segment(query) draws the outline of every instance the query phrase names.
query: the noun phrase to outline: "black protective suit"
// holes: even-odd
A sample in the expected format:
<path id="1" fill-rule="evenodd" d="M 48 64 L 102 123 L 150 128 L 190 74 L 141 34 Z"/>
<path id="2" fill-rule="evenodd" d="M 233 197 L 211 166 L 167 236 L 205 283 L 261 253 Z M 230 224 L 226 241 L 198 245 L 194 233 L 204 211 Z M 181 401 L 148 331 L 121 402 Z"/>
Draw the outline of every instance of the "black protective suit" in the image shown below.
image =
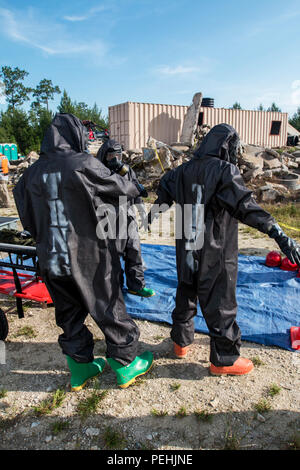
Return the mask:
<path id="1" fill-rule="evenodd" d="M 127 238 L 117 238 L 117 247 L 119 254 L 124 259 L 124 266 L 127 288 L 132 291 L 138 291 L 145 287 L 143 264 L 141 253 L 140 238 L 139 240 L 138 227 L 134 207 L 136 205 L 141 216 L 143 219 L 145 216 L 145 211 L 142 197 L 139 195 L 134 199 L 129 199 L 127 206 Z M 109 139 L 101 146 L 97 154 L 96 158 L 106 166 L 108 166 L 106 156 L 109 149 L 120 148 L 122 147 L 113 139 Z M 127 173 L 122 177 L 127 181 L 138 183 L 138 182 L 135 172 L 127 165 Z M 124 283 L 123 269 L 120 277 L 121 287 Z"/>
<path id="2" fill-rule="evenodd" d="M 198 300 L 209 331 L 211 342 L 210 361 L 216 366 L 231 366 L 239 356 L 241 336 L 236 320 L 237 307 L 236 298 L 236 286 L 238 262 L 238 220 L 267 234 L 276 221 L 255 202 L 250 191 L 245 185 L 236 164 L 237 147 L 239 140 L 236 130 L 226 124 L 221 124 L 214 127 L 207 135 L 191 160 L 163 176 L 157 191 L 158 198 L 154 204 L 165 204 L 166 206 L 160 210 L 154 206 L 149 215 L 149 223 L 153 220 L 155 212 L 163 212 L 175 201 L 183 211 L 185 205 L 191 205 L 191 216 L 187 218 L 187 235 L 183 232 L 183 239 L 176 239 L 176 250 L 178 283 L 171 335 L 174 342 L 183 347 L 192 343 L 194 338 L 194 322 L 193 318 L 196 314 Z M 190 243 L 196 240 L 201 244 Z M 177 230 L 183 228 L 177 225 Z"/>
<path id="3" fill-rule="evenodd" d="M 98 222 L 97 208 L 104 207 L 108 203 L 118 207 L 118 198 L 125 195 L 129 198 L 135 199 L 140 193 L 135 184 L 110 171 L 94 157 L 84 151 L 86 146 L 85 129 L 80 120 L 69 114 L 57 114 L 53 120 L 44 137 L 39 160 L 26 170 L 13 191 L 17 207 L 24 229 L 29 231 L 35 240 L 41 274 L 55 305 L 57 325 L 63 329 L 63 333 L 58 339 L 64 353 L 79 362 L 89 362 L 93 360 L 93 337 L 84 323 L 88 311 L 104 334 L 107 346 L 106 356 L 113 358 L 124 365 L 131 363 L 136 356 L 139 331 L 137 326 L 127 313 L 119 283 L 120 271 L 121 267 L 115 240 L 98 238 L 96 232 Z"/>

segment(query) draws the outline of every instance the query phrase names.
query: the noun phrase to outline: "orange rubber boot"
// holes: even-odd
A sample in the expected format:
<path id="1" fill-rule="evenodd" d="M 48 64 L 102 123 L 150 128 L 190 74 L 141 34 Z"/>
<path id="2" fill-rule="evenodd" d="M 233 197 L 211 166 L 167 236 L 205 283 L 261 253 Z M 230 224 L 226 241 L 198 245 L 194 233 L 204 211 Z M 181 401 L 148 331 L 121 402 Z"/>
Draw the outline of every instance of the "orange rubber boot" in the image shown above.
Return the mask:
<path id="1" fill-rule="evenodd" d="M 236 360 L 232 366 L 227 366 L 217 367 L 212 364 L 210 366 L 210 370 L 211 374 L 216 375 L 243 375 L 247 374 L 253 370 L 254 366 L 251 360 L 244 358 L 241 357 Z"/>
<path id="2" fill-rule="evenodd" d="M 186 357 L 189 347 L 190 346 L 182 347 L 180 346 L 175 343 L 174 344 L 174 353 L 177 358 L 182 358 Z"/>

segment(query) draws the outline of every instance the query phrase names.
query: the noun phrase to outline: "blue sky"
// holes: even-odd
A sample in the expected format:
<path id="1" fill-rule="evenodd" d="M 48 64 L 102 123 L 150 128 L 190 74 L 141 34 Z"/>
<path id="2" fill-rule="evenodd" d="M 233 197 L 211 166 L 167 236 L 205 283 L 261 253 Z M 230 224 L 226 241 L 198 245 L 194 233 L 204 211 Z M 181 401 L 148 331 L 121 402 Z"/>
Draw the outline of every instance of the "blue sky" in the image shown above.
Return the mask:
<path id="1" fill-rule="evenodd" d="M 215 98 L 215 107 L 229 107 L 237 100 L 244 109 L 254 109 L 261 103 L 267 108 L 274 100 L 286 113 L 293 114 L 300 105 L 300 4 L 299 0 L 229 0 L 225 1 L 179 0 L 110 0 L 105 2 L 98 0 L 0 0 L 0 65 L 16 66 L 30 72 L 24 83 L 35 87 L 42 78 L 51 79 L 54 84 L 67 91 L 73 100 L 86 102 L 90 105 L 97 103 L 106 115 L 109 106 L 128 101 L 189 105 L 195 92 L 202 91 L 204 96 Z M 60 96 L 50 104 L 53 111 L 58 106 Z M 3 103 L 0 109 L 6 109 Z"/>

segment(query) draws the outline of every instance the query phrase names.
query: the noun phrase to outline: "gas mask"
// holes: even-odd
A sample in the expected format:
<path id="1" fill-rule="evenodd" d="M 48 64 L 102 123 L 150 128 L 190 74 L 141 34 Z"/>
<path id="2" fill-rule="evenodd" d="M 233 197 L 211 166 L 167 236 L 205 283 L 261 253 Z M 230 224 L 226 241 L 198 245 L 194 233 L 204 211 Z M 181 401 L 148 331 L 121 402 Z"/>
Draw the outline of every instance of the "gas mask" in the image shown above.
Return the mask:
<path id="1" fill-rule="evenodd" d="M 240 140 L 239 140 L 238 136 L 233 136 L 230 140 L 228 144 L 228 148 L 229 160 L 231 164 L 237 165 L 238 161 L 238 157 L 240 144 Z"/>
<path id="2" fill-rule="evenodd" d="M 121 147 L 117 146 L 114 147 L 116 148 L 109 148 L 105 156 L 106 164 L 107 167 L 111 170 L 121 175 L 121 176 L 125 176 L 128 172 L 129 171 L 129 167 L 122 162 L 122 152 Z"/>

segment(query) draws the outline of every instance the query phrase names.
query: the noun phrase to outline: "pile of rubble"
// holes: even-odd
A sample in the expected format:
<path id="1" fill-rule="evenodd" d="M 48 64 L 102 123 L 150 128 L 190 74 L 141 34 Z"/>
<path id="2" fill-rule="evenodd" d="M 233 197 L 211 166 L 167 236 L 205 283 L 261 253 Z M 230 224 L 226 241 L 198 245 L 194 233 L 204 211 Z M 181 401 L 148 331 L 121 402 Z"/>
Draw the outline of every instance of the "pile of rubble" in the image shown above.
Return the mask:
<path id="1" fill-rule="evenodd" d="M 171 145 L 166 144 L 157 140 L 150 136 L 144 149 L 130 149 L 122 152 L 122 161 L 130 166 L 135 172 L 140 182 L 149 190 L 156 189 L 160 179 L 166 171 L 170 170 L 177 167 L 191 158 L 192 146 L 181 143 L 175 143 Z M 97 142 L 89 143 L 89 152 L 95 157 L 102 143 Z"/>
<path id="2" fill-rule="evenodd" d="M 38 160 L 39 156 L 38 152 L 32 151 L 25 157 L 25 158 L 13 161 L 10 162 L 9 177 L 9 183 L 15 185 L 18 181 L 26 169 L 36 161 Z"/>
<path id="3" fill-rule="evenodd" d="M 254 192 L 255 197 L 261 202 L 277 202 L 294 195 L 296 200 L 300 197 L 300 146 L 295 148 L 273 149 L 241 143 L 238 166 L 245 182 Z M 179 142 L 168 145 L 149 136 L 146 148 L 123 150 L 123 162 L 129 165 L 135 172 L 140 182 L 150 191 L 156 189 L 163 174 L 172 169 L 191 159 L 196 146 L 198 146 L 211 128 L 207 125 L 197 128 L 196 144 L 192 145 Z M 36 152 L 30 152 L 24 160 L 12 162 L 9 179 L 11 184 L 16 184 L 23 172 L 40 157 Z M 98 140 L 89 143 L 89 150 L 92 155 L 96 155 L 103 141 Z"/>
<path id="4" fill-rule="evenodd" d="M 146 147 L 141 150 L 135 149 L 126 151 L 128 152 L 123 152 L 123 161 L 129 165 L 135 172 L 140 182 L 149 190 L 155 190 L 160 180 L 164 173 L 179 166 L 191 158 L 191 148 L 187 145 L 176 143 L 168 145 L 153 138 L 149 137 Z"/>
<path id="5" fill-rule="evenodd" d="M 296 192 L 296 198 L 300 188 L 300 147 L 293 149 L 286 148 L 277 150 L 268 148 L 264 148 L 257 146 L 242 144 L 241 146 L 239 160 L 239 168 L 246 184 L 252 189 L 257 199 L 262 202 L 276 202 L 292 195 Z"/>
<path id="6" fill-rule="evenodd" d="M 241 144 L 238 165 L 246 185 L 253 189 L 256 198 L 263 202 L 279 201 L 295 192 L 300 191 L 300 147 L 291 153 L 289 148 L 276 150 L 272 149 L 249 145 Z M 128 164 L 133 168 L 142 184 L 146 186 L 148 190 L 156 189 L 160 179 L 166 171 L 170 170 L 177 167 L 191 158 L 195 147 L 178 143 L 170 145 L 158 141 L 151 137 L 149 137 L 146 148 L 133 150 L 129 150 L 123 153 L 123 161 Z M 210 129 L 207 125 L 200 130 L 202 136 L 197 142 L 197 146 Z"/>

